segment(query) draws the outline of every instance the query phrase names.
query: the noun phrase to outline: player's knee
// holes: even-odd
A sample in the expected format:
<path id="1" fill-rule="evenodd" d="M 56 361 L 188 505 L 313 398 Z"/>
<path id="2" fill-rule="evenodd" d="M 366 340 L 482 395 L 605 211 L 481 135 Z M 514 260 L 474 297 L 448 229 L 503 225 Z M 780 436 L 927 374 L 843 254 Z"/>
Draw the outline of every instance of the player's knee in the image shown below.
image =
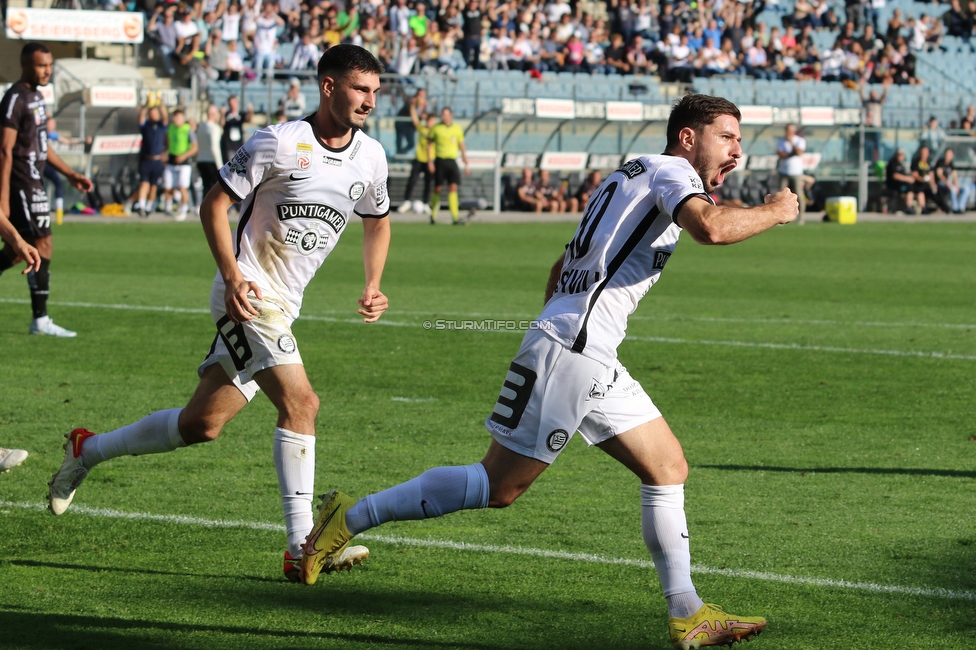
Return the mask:
<path id="1" fill-rule="evenodd" d="M 189 445 L 213 441 L 218 437 L 222 429 L 224 423 L 215 418 L 191 413 L 188 415 L 185 409 L 180 415 L 179 424 L 179 431 L 184 440 Z"/>
<path id="2" fill-rule="evenodd" d="M 310 387 L 306 390 L 297 392 L 289 397 L 284 404 L 284 409 L 287 415 L 293 418 L 314 420 L 318 413 L 320 406 L 320 400 L 314 391 Z"/>
<path id="3" fill-rule="evenodd" d="M 511 505 L 524 493 L 526 488 L 519 486 L 500 485 L 499 486 L 491 485 L 488 507 L 493 508 L 505 508 Z"/>

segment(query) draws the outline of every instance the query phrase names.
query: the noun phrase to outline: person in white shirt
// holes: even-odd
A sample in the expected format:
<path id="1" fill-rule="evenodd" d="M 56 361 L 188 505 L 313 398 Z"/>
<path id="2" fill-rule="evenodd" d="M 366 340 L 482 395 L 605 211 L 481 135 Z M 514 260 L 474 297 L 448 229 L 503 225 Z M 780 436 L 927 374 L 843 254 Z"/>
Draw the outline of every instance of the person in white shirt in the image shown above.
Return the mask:
<path id="1" fill-rule="evenodd" d="M 319 109 L 305 119 L 266 127 L 256 132 L 220 170 L 219 183 L 208 193 L 201 207 L 201 223 L 218 269 L 209 300 L 216 334 L 198 373 L 201 381 L 186 407 L 156 412 L 133 424 L 99 436 L 81 427 L 70 433 L 62 467 L 52 479 L 48 496 L 52 513 L 59 515 L 69 507 L 77 488 L 95 465 L 116 457 L 160 453 L 216 439 L 222 429 L 262 389 L 279 412 L 272 444 L 286 528 L 285 577 L 297 583 L 302 543 L 313 525 L 312 504 L 315 469 L 315 423 L 319 400 L 309 382 L 291 325 L 299 317 L 305 288 L 336 245 L 351 219 L 361 218 L 364 230 L 362 250 L 366 284 L 358 301 L 358 313 L 366 323 L 377 322 L 389 304 L 380 286 L 390 240 L 387 160 L 382 145 L 364 134 L 361 127 L 375 106 L 383 67 L 368 51 L 348 44 L 331 47 L 318 64 Z M 347 569 L 369 555 L 366 547 L 352 547 L 325 570 Z M 240 218 L 235 233 L 231 231 L 227 210 L 240 201 Z"/>
<path id="2" fill-rule="evenodd" d="M 261 14 L 256 21 L 256 29 L 254 37 L 254 68 L 260 77 L 263 71 L 267 70 L 268 76 L 272 75 L 277 58 L 276 50 L 278 45 L 277 29 L 285 24 L 282 18 L 275 13 L 273 4 L 269 1 L 263 5 Z"/>
<path id="3" fill-rule="evenodd" d="M 240 28 L 242 16 L 240 10 L 240 4 L 236 1 L 230 3 L 227 10 L 220 18 L 221 38 L 224 42 L 239 41 L 241 31 Z"/>
<path id="4" fill-rule="evenodd" d="M 802 226 L 805 216 L 805 198 L 803 190 L 803 166 L 802 157 L 806 149 L 806 140 L 798 134 L 794 124 L 787 124 L 785 128 L 784 137 L 779 140 L 777 147 L 777 152 L 779 160 L 777 168 L 781 190 L 788 187 L 797 195 L 799 204 L 798 221 Z"/>
<path id="5" fill-rule="evenodd" d="M 643 388 L 618 361 L 617 350 L 625 337 L 628 318 L 660 276 L 683 231 L 702 244 L 733 244 L 795 219 L 798 210 L 796 197 L 787 189 L 766 197 L 766 204 L 751 208 L 716 206 L 708 195 L 721 185 L 742 156 L 739 109 L 723 98 L 689 93 L 676 104 L 668 120 L 666 154 L 634 158 L 613 173 L 592 194 L 577 230 L 550 271 L 544 310 L 525 335 L 486 425 L 493 439 L 483 460 L 472 465 L 434 468 L 405 483 L 358 500 L 335 490 L 324 497 L 320 515 L 306 543 L 302 576 L 310 582 L 361 533 L 387 522 L 433 518 L 464 509 L 509 507 L 554 462 L 576 432 L 638 475 L 643 537 L 655 565 L 668 606 L 671 643 L 680 648 L 726 645 L 761 632 L 766 624 L 765 619 L 734 616 L 703 602 L 693 584 L 683 488 L 689 469 L 681 445 Z"/>
<path id="6" fill-rule="evenodd" d="M 223 158 L 221 150 L 221 144 L 222 130 L 220 124 L 220 110 L 216 105 L 210 104 L 207 108 L 206 119 L 197 126 L 196 133 L 198 149 L 197 156 L 197 169 L 203 184 L 204 196 L 218 183 L 218 172 L 219 168 L 223 166 Z"/>

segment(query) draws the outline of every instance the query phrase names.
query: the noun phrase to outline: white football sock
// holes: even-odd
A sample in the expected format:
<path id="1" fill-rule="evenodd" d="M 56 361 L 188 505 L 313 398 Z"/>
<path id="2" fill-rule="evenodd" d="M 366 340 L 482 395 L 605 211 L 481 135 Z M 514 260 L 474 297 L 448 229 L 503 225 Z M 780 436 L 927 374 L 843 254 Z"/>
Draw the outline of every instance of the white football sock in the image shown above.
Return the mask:
<path id="1" fill-rule="evenodd" d="M 276 469 L 282 502 L 288 543 L 288 551 L 292 557 L 300 557 L 303 544 L 314 523 L 312 508 L 315 466 L 315 436 L 296 433 L 282 428 L 276 428 L 274 436 L 274 464 Z"/>
<path id="2" fill-rule="evenodd" d="M 467 466 L 437 467 L 429 470 L 417 477 L 399 485 L 361 499 L 345 514 L 348 531 L 354 535 L 389 521 L 422 519 L 438 517 L 463 509 L 478 509 L 487 507 L 489 496 L 489 484 L 487 474 L 481 462 Z"/>
<path id="3" fill-rule="evenodd" d="M 655 486 L 641 485 L 642 525 L 643 538 L 653 560 L 669 609 L 669 617 L 686 618 L 694 614 L 704 604 L 697 594 L 691 579 L 691 559 L 684 504 L 683 485 Z"/>
<path id="4" fill-rule="evenodd" d="M 83 443 L 82 458 L 84 466 L 89 469 L 104 461 L 124 455 L 140 455 L 167 452 L 186 446 L 178 427 L 178 420 L 181 409 L 170 409 L 150 414 L 137 422 L 109 432 L 90 437 Z"/>

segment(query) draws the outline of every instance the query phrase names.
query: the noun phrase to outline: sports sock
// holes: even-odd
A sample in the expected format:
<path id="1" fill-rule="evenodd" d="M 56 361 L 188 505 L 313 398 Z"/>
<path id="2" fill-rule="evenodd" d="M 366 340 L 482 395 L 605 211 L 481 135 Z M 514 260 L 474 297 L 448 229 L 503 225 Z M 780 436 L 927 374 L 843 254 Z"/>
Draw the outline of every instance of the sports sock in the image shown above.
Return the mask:
<path id="1" fill-rule="evenodd" d="M 355 535 L 389 521 L 422 519 L 438 517 L 463 509 L 478 509 L 487 507 L 489 498 L 489 484 L 487 474 L 481 462 L 467 466 L 438 467 L 428 470 L 419 476 L 399 485 L 361 499 L 346 513 L 346 523 L 350 533 Z"/>
<path id="2" fill-rule="evenodd" d="M 63 207 L 64 207 L 63 203 L 64 199 L 60 197 L 56 197 L 58 198 L 55 198 L 55 206 L 56 210 L 63 211 Z"/>
<path id="3" fill-rule="evenodd" d="M 46 306 L 49 293 L 50 271 L 49 272 L 50 259 L 41 258 L 40 267 L 38 271 L 30 271 L 27 275 L 27 279 L 30 291 L 33 316 L 35 319 L 43 317 L 47 315 Z"/>
<path id="4" fill-rule="evenodd" d="M 432 211 L 432 219 L 436 220 L 438 215 L 440 203 L 440 193 L 436 192 L 431 194 L 430 204 Z"/>
<path id="5" fill-rule="evenodd" d="M 694 614 L 703 604 L 696 591 L 691 579 L 691 559 L 684 504 L 683 485 L 655 486 L 641 485 L 642 525 L 643 538 L 653 560 L 669 609 L 669 617 L 686 618 Z"/>
<path id="6" fill-rule="evenodd" d="M 459 198 L 457 192 L 449 192 L 448 197 L 448 203 L 450 212 L 452 217 L 452 221 L 457 222 L 459 219 Z"/>
<path id="7" fill-rule="evenodd" d="M 101 462 L 124 455 L 142 455 L 172 451 L 187 444 L 179 433 L 178 422 L 179 415 L 182 410 L 178 408 L 155 412 L 134 423 L 110 432 L 90 437 L 84 443 L 82 449 L 82 460 L 85 467 L 90 469 Z"/>
<path id="8" fill-rule="evenodd" d="M 288 551 L 292 557 L 300 557 L 303 543 L 314 523 L 312 504 L 314 488 L 315 454 L 315 436 L 296 433 L 279 427 L 275 429 L 274 440 L 274 463 L 278 479 L 286 528 Z"/>

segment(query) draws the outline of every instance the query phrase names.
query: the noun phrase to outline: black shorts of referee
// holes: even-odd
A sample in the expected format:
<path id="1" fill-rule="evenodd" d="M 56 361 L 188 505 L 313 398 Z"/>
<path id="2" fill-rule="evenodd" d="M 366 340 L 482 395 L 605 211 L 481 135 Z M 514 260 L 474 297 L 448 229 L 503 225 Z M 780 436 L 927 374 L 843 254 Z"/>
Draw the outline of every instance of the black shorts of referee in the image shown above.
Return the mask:
<path id="1" fill-rule="evenodd" d="M 460 185 L 461 179 L 461 174 L 456 159 L 435 159 L 435 185 L 442 188 L 445 184 L 450 185 Z"/>

